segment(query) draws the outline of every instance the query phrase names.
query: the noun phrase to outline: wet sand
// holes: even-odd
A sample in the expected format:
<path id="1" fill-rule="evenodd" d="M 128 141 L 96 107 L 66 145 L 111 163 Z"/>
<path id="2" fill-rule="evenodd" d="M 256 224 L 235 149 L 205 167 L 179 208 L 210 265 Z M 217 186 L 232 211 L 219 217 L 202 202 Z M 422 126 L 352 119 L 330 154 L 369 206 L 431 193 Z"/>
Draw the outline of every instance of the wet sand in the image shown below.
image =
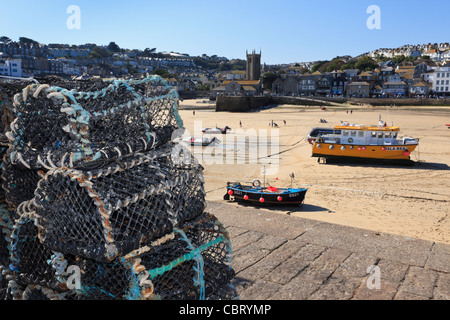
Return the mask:
<path id="1" fill-rule="evenodd" d="M 307 107 L 282 105 L 275 108 L 249 113 L 216 112 L 212 109 L 190 110 L 179 110 L 186 129 L 193 135 L 201 127 L 230 126 L 233 130 L 226 136 L 220 137 L 220 146 L 207 149 L 210 158 L 200 156 L 204 171 L 207 200 L 223 202 L 227 181 L 250 181 L 257 179 L 263 181 L 264 177 L 260 172 L 264 165 L 277 171 L 266 175 L 265 180 L 267 184 L 280 187 L 291 185 L 290 173 L 296 174 L 292 185 L 309 188 L 303 207 L 278 207 L 266 208 L 276 214 L 287 214 L 332 223 L 426 240 L 450 244 L 450 130 L 444 125 L 450 122 L 450 108 L 436 107 L 351 107 L 347 106 L 333 107 L 322 110 L 318 107 Z M 391 165 L 343 163 L 337 164 L 322 164 L 310 155 L 312 146 L 304 140 L 311 128 L 321 126 L 331 127 L 343 121 L 358 124 L 376 124 L 380 115 L 388 124 L 393 123 L 401 128 L 400 136 L 412 136 L 420 139 L 419 146 L 410 156 L 417 163 L 411 167 Z M 244 136 L 251 132 L 267 132 L 267 139 L 276 141 L 276 136 L 272 137 L 270 124 L 272 120 L 278 124 L 279 144 L 278 150 L 268 148 L 267 156 L 257 157 L 257 163 L 249 163 L 255 152 L 260 152 L 256 144 L 229 146 L 226 140 L 236 136 Z M 220 154 L 227 154 L 229 161 L 218 162 Z M 182 101 L 187 105 L 201 105 L 191 101 Z M 328 123 L 319 123 L 319 119 L 326 119 Z M 243 147 L 246 153 L 243 157 Z"/>

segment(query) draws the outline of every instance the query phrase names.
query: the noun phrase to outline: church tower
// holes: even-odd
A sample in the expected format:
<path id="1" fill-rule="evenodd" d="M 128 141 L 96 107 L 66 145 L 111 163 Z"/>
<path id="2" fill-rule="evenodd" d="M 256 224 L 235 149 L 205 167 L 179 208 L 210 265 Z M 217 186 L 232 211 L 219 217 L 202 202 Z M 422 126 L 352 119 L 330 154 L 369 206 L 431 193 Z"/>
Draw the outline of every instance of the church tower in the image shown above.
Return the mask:
<path id="1" fill-rule="evenodd" d="M 246 80 L 259 80 L 261 73 L 261 50 L 259 54 L 256 54 L 254 50 L 253 51 L 250 55 L 247 50 L 246 53 L 247 60 L 246 69 Z"/>

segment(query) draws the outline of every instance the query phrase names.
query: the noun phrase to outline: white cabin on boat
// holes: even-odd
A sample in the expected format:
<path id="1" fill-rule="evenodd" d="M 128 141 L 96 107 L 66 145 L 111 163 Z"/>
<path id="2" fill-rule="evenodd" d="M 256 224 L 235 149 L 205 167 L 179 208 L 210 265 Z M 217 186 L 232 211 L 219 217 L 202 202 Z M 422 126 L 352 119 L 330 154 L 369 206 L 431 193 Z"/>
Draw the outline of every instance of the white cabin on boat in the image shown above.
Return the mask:
<path id="1" fill-rule="evenodd" d="M 393 126 L 371 126 L 348 124 L 344 124 L 344 125 L 333 128 L 340 131 L 340 134 L 329 134 L 322 136 L 322 142 L 325 143 L 349 145 L 394 145 L 417 144 L 416 140 L 412 138 L 408 138 L 398 139 L 399 127 Z"/>

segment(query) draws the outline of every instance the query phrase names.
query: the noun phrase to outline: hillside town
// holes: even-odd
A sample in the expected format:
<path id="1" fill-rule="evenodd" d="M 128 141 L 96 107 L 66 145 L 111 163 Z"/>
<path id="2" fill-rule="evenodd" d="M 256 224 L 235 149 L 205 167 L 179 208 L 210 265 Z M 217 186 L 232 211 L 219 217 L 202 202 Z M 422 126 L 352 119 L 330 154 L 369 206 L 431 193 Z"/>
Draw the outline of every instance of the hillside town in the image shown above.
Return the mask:
<path id="1" fill-rule="evenodd" d="M 106 46 L 101 46 L 94 44 L 74 45 L 60 44 L 42 44 L 29 38 L 21 37 L 17 42 L 3 35 L 0 39 L 0 76 L 24 78 L 54 75 L 66 78 L 81 79 L 92 77 L 108 78 L 115 77 L 131 77 L 143 74 L 157 74 L 161 76 L 178 91 L 202 92 L 204 96 L 231 95 L 259 95 L 264 94 L 298 96 L 351 97 L 365 98 L 444 97 L 450 95 L 450 43 L 418 45 L 407 45 L 393 49 L 380 48 L 357 57 L 345 56 L 337 57 L 329 61 L 302 62 L 279 65 L 267 65 L 261 62 L 262 53 L 247 53 L 246 60 L 237 59 L 231 60 L 224 57 L 203 55 L 195 57 L 173 52 L 156 52 L 156 48 L 142 50 L 121 48 L 113 42 Z"/>

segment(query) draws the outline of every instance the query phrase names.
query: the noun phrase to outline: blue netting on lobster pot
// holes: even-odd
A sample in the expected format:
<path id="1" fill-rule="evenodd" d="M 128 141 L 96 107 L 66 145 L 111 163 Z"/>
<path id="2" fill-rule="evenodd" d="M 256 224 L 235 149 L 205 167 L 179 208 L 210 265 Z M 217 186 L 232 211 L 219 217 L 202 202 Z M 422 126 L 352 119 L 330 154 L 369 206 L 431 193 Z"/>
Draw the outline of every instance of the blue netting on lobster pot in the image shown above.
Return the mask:
<path id="1" fill-rule="evenodd" d="M 186 221 L 171 233 L 110 262 L 101 262 L 74 255 L 51 251 L 40 242 L 33 212 L 24 212 L 15 223 L 11 238 L 12 251 L 10 269 L 12 273 L 8 284 L 12 289 L 12 298 L 19 299 L 121 300 L 167 300 L 238 299 L 237 292 L 230 282 L 234 275 L 231 265 L 231 257 L 232 249 L 228 233 L 215 216 L 205 212 L 194 220 Z"/>
<path id="2" fill-rule="evenodd" d="M 13 298 L 19 299 L 25 287 L 30 284 L 38 285 L 61 291 L 66 291 L 65 285 L 60 283 L 55 276 L 55 270 L 49 265 L 48 260 L 53 253 L 52 251 L 41 244 L 38 237 L 38 229 L 35 224 L 35 217 L 31 211 L 25 210 L 29 212 L 22 213 L 19 218 L 15 221 L 11 235 L 10 246 L 11 254 L 9 268 L 13 274 L 12 280 L 10 280 L 13 290 Z"/>
<path id="3" fill-rule="evenodd" d="M 11 162 L 29 168 L 43 168 L 47 169 L 62 167 L 91 168 L 95 163 L 133 153 L 152 149 L 164 144 L 170 140 L 173 132 L 183 126 L 177 110 L 179 98 L 177 92 L 158 76 L 150 76 L 140 80 L 117 80 L 88 82 L 83 91 L 45 84 L 32 84 L 27 86 L 13 97 L 13 119 L 9 130 L 6 134 L 11 144 Z"/>
<path id="4" fill-rule="evenodd" d="M 186 220 L 194 218 L 202 213 L 206 205 L 202 167 L 193 158 L 191 163 L 173 161 L 173 148 L 170 146 L 134 155 L 97 170 L 85 171 L 64 168 L 51 170 L 39 181 L 35 194 L 34 203 L 36 207 L 37 223 L 40 229 L 40 237 L 45 246 L 55 251 L 73 254 L 100 261 L 110 261 L 162 236 L 173 231 L 173 227 Z"/>
<path id="5" fill-rule="evenodd" d="M 230 265 L 231 261 L 231 246 L 227 232 L 216 218 L 208 213 L 204 213 L 196 219 L 185 223 L 179 228 L 175 228 L 174 232 L 154 241 L 147 245 L 116 259 L 109 263 L 102 263 L 88 259 L 74 259 L 65 255 L 65 259 L 74 264 L 80 276 L 78 285 L 73 289 L 77 295 L 78 299 L 100 300 L 117 299 L 137 300 L 146 299 L 150 300 L 161 299 L 167 300 L 174 299 L 178 300 L 185 299 L 189 300 L 208 299 L 234 299 L 238 296 L 230 281 L 235 274 Z"/>

